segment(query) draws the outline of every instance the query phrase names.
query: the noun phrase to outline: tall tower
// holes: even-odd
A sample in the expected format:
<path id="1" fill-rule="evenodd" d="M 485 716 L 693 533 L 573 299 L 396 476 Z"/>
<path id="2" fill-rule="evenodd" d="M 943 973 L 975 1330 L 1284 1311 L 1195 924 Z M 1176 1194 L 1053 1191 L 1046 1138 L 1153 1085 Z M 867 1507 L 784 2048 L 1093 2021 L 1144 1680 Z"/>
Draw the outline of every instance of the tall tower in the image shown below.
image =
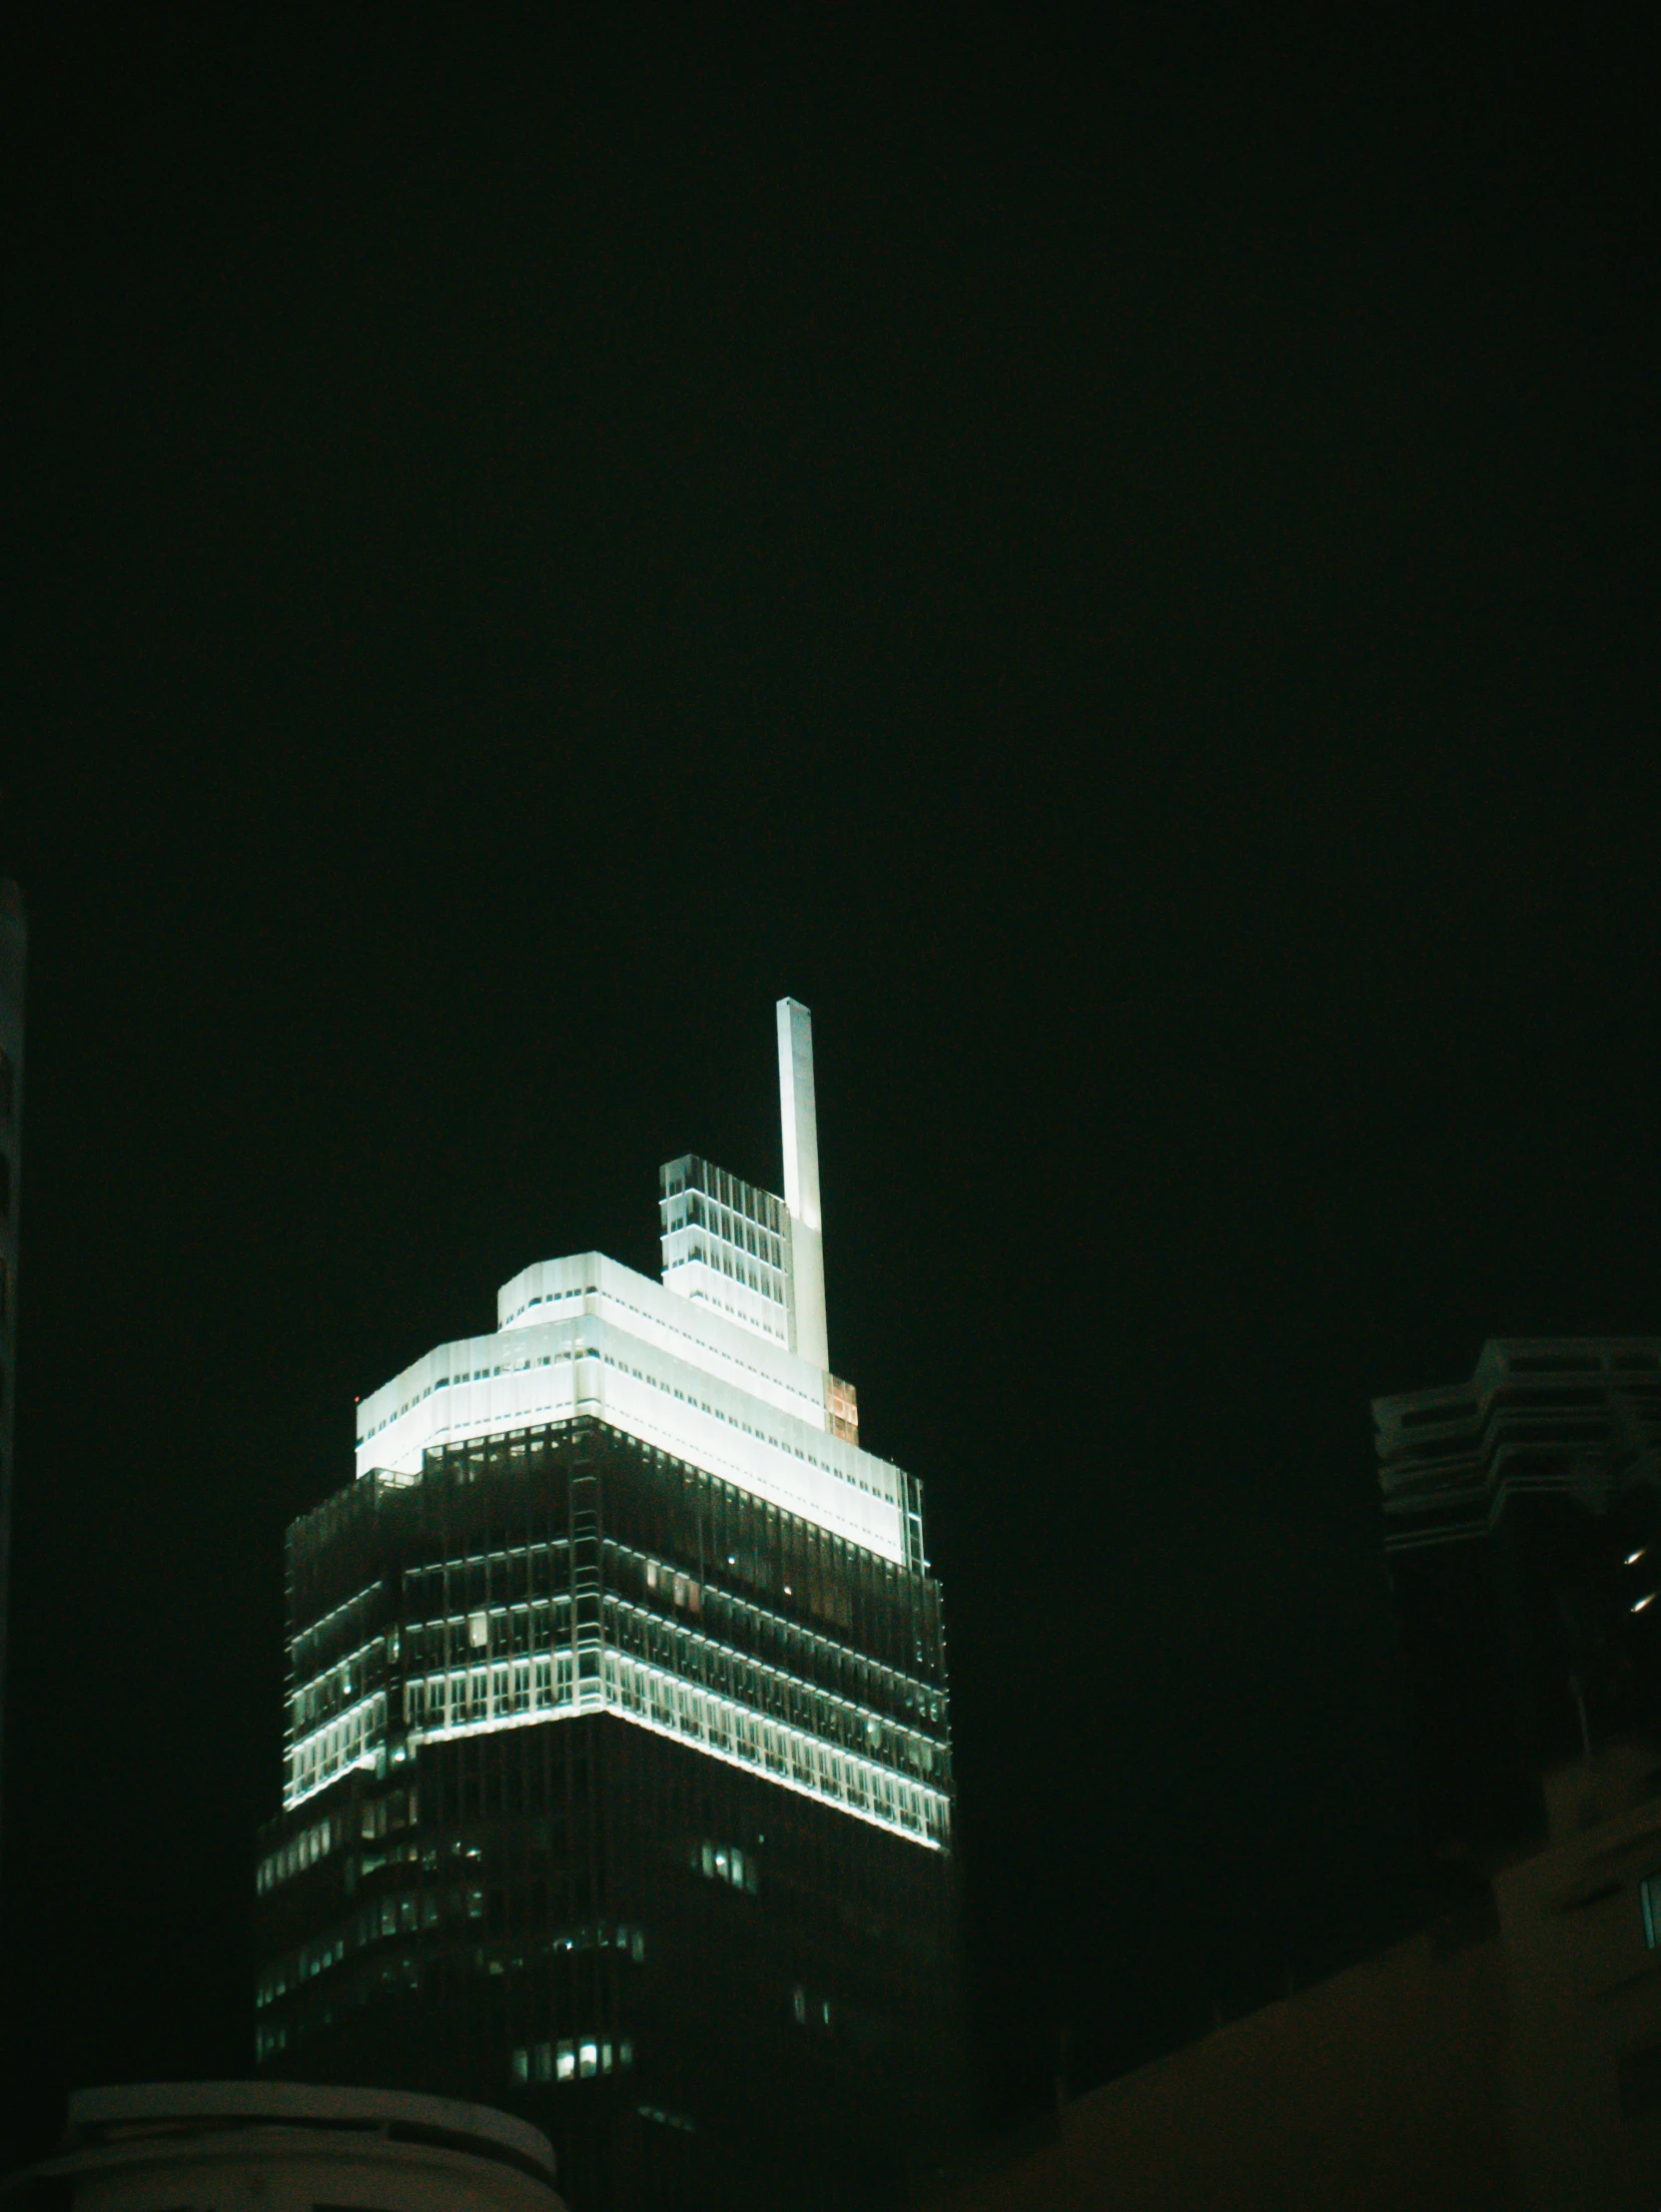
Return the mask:
<path id="1" fill-rule="evenodd" d="M 290 1669 L 283 1811 L 260 1841 L 256 2057 L 273 2072 L 461 2096 L 514 2108 L 552 2136 L 572 2209 L 891 2203 L 953 2129 L 959 2052 L 950 1757 L 940 1593 L 924 1559 L 920 1486 L 859 1446 L 855 1393 L 827 1370 L 810 1017 L 790 1000 L 778 1006 L 784 1197 L 688 1154 L 660 1170 L 661 1282 L 593 1253 L 533 1264 L 500 1290 L 495 1332 L 438 1346 L 359 1405 L 357 1480 L 293 1527 L 288 1548 Z"/>

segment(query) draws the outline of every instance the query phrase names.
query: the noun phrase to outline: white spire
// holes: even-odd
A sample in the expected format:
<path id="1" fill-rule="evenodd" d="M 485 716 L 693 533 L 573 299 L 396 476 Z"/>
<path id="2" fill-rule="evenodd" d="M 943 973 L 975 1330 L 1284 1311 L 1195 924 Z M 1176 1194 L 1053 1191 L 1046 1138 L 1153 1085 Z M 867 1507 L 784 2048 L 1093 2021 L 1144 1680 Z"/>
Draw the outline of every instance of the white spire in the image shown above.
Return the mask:
<path id="1" fill-rule="evenodd" d="M 777 1002 L 777 1016 L 785 1201 L 790 1220 L 793 1349 L 823 1369 L 829 1368 L 824 1282 L 811 1019 L 808 1009 L 787 997 Z"/>

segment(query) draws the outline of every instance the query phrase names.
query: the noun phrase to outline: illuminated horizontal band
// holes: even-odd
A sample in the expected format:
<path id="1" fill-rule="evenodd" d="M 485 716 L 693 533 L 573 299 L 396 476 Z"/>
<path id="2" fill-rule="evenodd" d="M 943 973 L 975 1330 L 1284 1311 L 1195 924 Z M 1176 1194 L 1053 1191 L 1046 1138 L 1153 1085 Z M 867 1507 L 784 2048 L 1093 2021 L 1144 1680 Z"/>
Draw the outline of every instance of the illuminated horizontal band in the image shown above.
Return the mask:
<path id="1" fill-rule="evenodd" d="M 410 1732 L 412 1745 L 449 1741 L 556 1723 L 603 1712 L 817 1802 L 929 1848 L 945 1848 L 950 1837 L 950 1803 L 944 1794 L 835 1747 L 823 1746 L 772 1721 L 626 1657 L 607 1652 L 606 1662 L 672 1691 L 676 1686 L 688 1700 L 725 1711 L 730 1725 L 742 1716 L 782 1741 L 820 1752 L 826 1764 L 833 1761 L 877 1785 L 874 1795 L 913 1799 L 919 1816 L 915 1824 L 880 1811 L 822 1783 L 805 1781 L 767 1762 L 765 1756 L 747 1757 L 710 1739 L 705 1729 L 671 1725 L 627 1703 L 618 1684 L 585 1685 L 586 1696 L 550 1708 Z"/>
<path id="2" fill-rule="evenodd" d="M 603 1671 L 593 1677 L 564 1685 L 560 1697 L 549 1682 L 549 1703 L 532 1710 L 409 1731 L 411 1746 L 505 1732 L 605 1712 L 847 1814 L 931 1848 L 944 1847 L 950 1836 L 950 1801 L 945 1793 L 839 1747 L 827 1744 L 628 1655 L 595 1650 Z M 293 1780 L 285 1796 L 286 1810 L 293 1812 L 353 1769 L 375 1765 L 375 1752 L 342 1761 L 304 1786 Z M 752 1730 L 761 1747 L 753 1756 L 730 1746 L 752 1741 Z M 673 1725 L 649 1710 L 653 1705 L 677 1715 Z"/>

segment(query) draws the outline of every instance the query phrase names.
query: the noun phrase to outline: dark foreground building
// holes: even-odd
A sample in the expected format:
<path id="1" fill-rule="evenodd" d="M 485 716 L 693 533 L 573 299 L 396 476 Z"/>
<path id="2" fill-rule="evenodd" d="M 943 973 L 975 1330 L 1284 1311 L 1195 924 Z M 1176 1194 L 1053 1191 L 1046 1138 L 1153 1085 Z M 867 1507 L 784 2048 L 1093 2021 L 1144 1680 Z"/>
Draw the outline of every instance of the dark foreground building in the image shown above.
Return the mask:
<path id="1" fill-rule="evenodd" d="M 257 2058 L 267 2071 L 474 2098 L 519 2112 L 552 2137 L 572 2212 L 643 2206 L 879 2205 L 899 2201 L 951 2138 L 960 2059 L 948 1736 L 940 1595 L 923 1558 L 918 1485 L 859 1447 L 854 1393 L 826 1370 L 808 1017 L 789 1001 L 779 1007 L 786 1164 L 783 1200 L 689 1157 L 662 1171 L 663 1283 L 591 1254 L 534 1266 L 502 1289 L 495 1333 L 438 1348 L 360 1406 L 358 1480 L 290 1531 L 290 1685 L 284 1813 L 261 1840 Z"/>
<path id="2" fill-rule="evenodd" d="M 1661 1338 L 1499 1340 L 1486 1344 L 1469 1383 L 1373 1401 L 1387 1549 L 1420 1774 L 1422 1829 L 1432 1853 L 1484 1864 L 1544 1833 L 1543 1776 L 1553 1767 L 1618 1740 L 1661 1745 Z"/>
<path id="3" fill-rule="evenodd" d="M 1651 2212 L 1661 2200 L 1661 1773 L 1652 1753 L 1616 1745 L 1545 1778 L 1546 1833 L 1538 1845 L 1511 1856 L 1454 1911 L 1375 1956 L 1245 2017 L 1065 2107 L 1041 2137 L 982 2159 L 937 2193 L 931 2212 Z"/>
<path id="4" fill-rule="evenodd" d="M 0 878 L 0 1808 L 4 1799 L 4 1710 L 8 1636 L 19 1209 L 21 1190 L 21 1133 L 27 920 L 22 894 L 15 882 Z"/>

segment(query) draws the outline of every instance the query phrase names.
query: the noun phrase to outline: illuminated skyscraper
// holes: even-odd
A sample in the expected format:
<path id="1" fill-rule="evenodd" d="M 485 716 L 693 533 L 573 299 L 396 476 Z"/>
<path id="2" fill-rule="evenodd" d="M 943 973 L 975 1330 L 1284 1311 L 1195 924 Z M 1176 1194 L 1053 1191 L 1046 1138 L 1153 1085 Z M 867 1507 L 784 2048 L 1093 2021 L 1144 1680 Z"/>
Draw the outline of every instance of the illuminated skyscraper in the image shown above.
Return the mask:
<path id="1" fill-rule="evenodd" d="M 787 1000 L 777 1009 L 786 1190 L 780 1198 L 690 1155 L 660 1171 L 661 1283 L 593 1253 L 533 1264 L 500 1289 L 495 1333 L 437 1347 L 359 1406 L 357 1480 L 289 1532 L 289 1678 L 284 1811 L 261 1840 L 257 2057 L 277 2072 L 471 2097 L 515 2108 L 551 2134 L 572 2208 L 891 2202 L 953 2122 L 958 2054 L 951 1776 L 940 1594 L 924 1560 L 920 1487 L 859 1446 L 855 1392 L 828 1372 L 810 1019 Z"/>

